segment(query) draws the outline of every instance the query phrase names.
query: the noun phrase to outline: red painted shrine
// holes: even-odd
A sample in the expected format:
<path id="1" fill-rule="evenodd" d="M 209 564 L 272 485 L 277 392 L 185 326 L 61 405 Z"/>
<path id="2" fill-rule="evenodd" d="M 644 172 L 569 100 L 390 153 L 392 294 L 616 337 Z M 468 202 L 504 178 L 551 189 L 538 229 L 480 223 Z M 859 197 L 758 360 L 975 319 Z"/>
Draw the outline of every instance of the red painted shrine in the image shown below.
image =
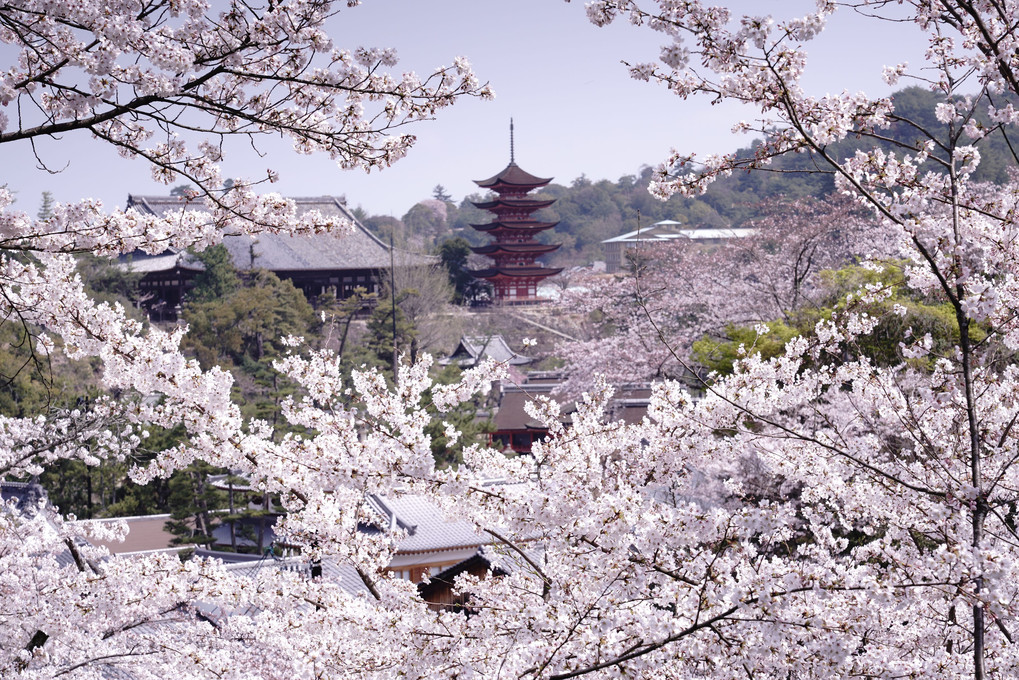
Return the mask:
<path id="1" fill-rule="evenodd" d="M 489 281 L 493 286 L 493 302 L 497 304 L 529 304 L 541 301 L 537 294 L 537 288 L 541 281 L 560 272 L 561 268 L 548 268 L 537 262 L 535 258 L 557 250 L 561 244 L 542 244 L 534 238 L 541 232 L 555 226 L 558 222 L 543 222 L 534 219 L 531 214 L 554 203 L 554 199 L 544 200 L 528 196 L 530 191 L 548 184 L 552 178 L 540 178 L 527 173 L 514 163 L 511 146 L 511 161 L 503 171 L 491 178 L 475 183 L 497 194 L 493 200 L 473 203 L 477 208 L 493 213 L 495 217 L 492 222 L 472 227 L 493 237 L 494 241 L 484 246 L 471 248 L 475 252 L 493 260 L 492 266 L 471 272 L 475 277 Z"/>

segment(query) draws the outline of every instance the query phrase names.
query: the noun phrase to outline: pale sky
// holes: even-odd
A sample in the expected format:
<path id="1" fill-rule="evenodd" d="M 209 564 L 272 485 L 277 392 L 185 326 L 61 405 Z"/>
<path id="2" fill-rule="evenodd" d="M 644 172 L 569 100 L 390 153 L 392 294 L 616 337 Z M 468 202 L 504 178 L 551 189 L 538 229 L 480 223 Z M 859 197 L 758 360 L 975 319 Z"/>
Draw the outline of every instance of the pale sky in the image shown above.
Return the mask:
<path id="1" fill-rule="evenodd" d="M 728 152 L 750 141 L 730 134 L 730 126 L 741 118 L 755 118 L 755 111 L 733 105 L 711 106 L 705 99 L 682 100 L 656 85 L 631 80 L 621 60 L 636 62 L 653 59 L 662 44 L 659 34 L 622 24 L 600 29 L 587 22 L 582 0 L 528 0 L 366 0 L 361 7 L 342 10 L 329 27 L 338 45 L 396 47 L 400 56 L 399 70 L 426 72 L 462 54 L 470 60 L 481 80 L 490 82 L 497 94 L 495 101 L 465 101 L 412 128 L 419 141 L 407 157 L 383 172 L 342 171 L 325 156 L 297 156 L 282 142 L 261 145 L 265 158 L 245 151 L 228 157 L 226 176 L 261 174 L 270 166 L 282 176 L 272 189 L 288 196 L 346 195 L 350 207 L 361 206 L 372 214 L 401 216 L 417 201 L 431 197 L 433 187 L 441 183 L 457 201 L 478 188 L 471 181 L 487 178 L 504 168 L 509 159 L 509 119 L 515 119 L 516 161 L 525 170 L 567 185 L 582 173 L 591 179 L 616 179 L 663 160 L 671 148 L 702 154 Z M 123 206 L 128 194 L 167 194 L 170 188 L 153 182 L 144 163 L 125 160 L 79 131 L 37 144 L 39 153 L 58 174 L 39 171 L 29 146 L 8 144 L 2 148 L 3 181 L 17 191 L 18 207 L 35 213 L 43 190 L 50 190 L 59 202 L 95 196 L 110 207 Z M 812 94 L 865 91 L 880 96 L 892 90 L 881 80 L 881 67 L 904 61 L 919 65 L 925 47 L 909 24 L 878 24 L 841 11 L 821 39 L 809 45 L 810 63 L 803 85 Z M 813 5 L 802 0 L 744 0 L 727 4 L 739 10 L 785 17 Z"/>

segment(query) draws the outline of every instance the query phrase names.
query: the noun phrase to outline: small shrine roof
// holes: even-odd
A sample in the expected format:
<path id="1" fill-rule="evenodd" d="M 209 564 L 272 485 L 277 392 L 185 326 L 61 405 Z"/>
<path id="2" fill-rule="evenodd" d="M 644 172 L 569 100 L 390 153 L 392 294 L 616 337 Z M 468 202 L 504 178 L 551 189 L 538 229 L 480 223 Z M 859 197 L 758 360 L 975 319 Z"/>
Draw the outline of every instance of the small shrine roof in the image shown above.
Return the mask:
<path id="1" fill-rule="evenodd" d="M 519 354 L 511 349 L 501 333 L 488 336 L 463 336 L 454 352 L 448 357 L 440 360 L 440 364 L 446 365 L 454 362 L 463 367 L 475 366 L 484 358 L 490 358 L 498 362 L 510 365 L 523 365 L 533 362 L 532 358 Z"/>

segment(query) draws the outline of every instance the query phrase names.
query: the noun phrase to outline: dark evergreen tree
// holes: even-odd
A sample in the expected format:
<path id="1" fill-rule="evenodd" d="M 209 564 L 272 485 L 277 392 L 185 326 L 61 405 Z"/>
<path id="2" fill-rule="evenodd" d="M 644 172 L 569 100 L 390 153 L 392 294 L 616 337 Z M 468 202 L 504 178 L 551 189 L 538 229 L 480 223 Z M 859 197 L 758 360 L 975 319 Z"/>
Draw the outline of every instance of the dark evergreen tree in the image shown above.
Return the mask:
<path id="1" fill-rule="evenodd" d="M 482 415 L 485 397 L 477 395 L 469 401 L 460 404 L 454 409 L 441 414 L 435 413 L 430 401 L 431 395 L 426 394 L 427 408 L 433 417 L 426 430 L 431 437 L 431 448 L 438 467 L 456 467 L 462 462 L 464 449 L 474 444 L 486 444 L 486 434 L 492 430 L 492 422 Z M 451 384 L 460 380 L 461 370 L 454 363 L 443 368 L 434 378 L 437 384 Z M 452 424 L 461 434 L 457 441 L 452 443 L 448 441 L 445 435 L 445 423 Z"/>
<path id="2" fill-rule="evenodd" d="M 205 268 L 194 278 L 194 284 L 188 293 L 188 302 L 201 303 L 222 299 L 234 293 L 240 288 L 241 280 L 227 248 L 223 244 L 218 244 L 193 254 Z"/>
<path id="3" fill-rule="evenodd" d="M 177 544 L 198 544 L 203 545 L 211 543 L 213 529 L 219 524 L 219 519 L 214 511 L 224 507 L 223 493 L 214 488 L 209 482 L 209 477 L 219 471 L 205 462 L 198 461 L 184 470 L 174 473 L 169 482 L 169 501 L 171 520 L 167 522 L 167 529 L 177 537 L 172 541 Z"/>
<path id="4" fill-rule="evenodd" d="M 52 216 L 53 212 L 54 201 L 52 192 L 48 191 L 43 191 L 41 195 L 40 207 L 37 213 L 37 218 L 40 220 L 44 220 L 48 219 Z"/>
<path id="5" fill-rule="evenodd" d="M 401 354 L 410 355 L 417 330 L 407 319 L 400 307 L 401 298 L 408 293 L 402 292 L 396 296 L 395 302 L 391 297 L 380 298 L 367 323 L 367 333 L 361 350 L 353 355 L 354 365 L 364 364 L 370 366 L 387 367 L 392 377 L 395 362 Z"/>
<path id="6" fill-rule="evenodd" d="M 469 258 L 472 253 L 469 242 L 460 236 L 444 240 L 437 250 L 441 263 L 448 273 L 450 283 L 454 291 L 454 303 L 459 304 L 469 304 L 480 298 L 487 288 L 487 284 L 476 278 L 470 273 L 468 263 Z"/>
<path id="7" fill-rule="evenodd" d="M 443 185 L 439 184 L 434 187 L 432 195 L 434 199 L 444 202 L 452 202 L 453 198 L 447 191 Z"/>

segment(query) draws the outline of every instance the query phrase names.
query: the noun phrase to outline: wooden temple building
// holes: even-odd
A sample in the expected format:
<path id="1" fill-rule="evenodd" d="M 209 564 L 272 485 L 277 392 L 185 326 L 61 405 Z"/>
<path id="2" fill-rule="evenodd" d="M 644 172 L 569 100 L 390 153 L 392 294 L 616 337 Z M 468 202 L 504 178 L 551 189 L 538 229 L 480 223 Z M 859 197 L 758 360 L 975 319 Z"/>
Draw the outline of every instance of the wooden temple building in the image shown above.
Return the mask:
<path id="1" fill-rule="evenodd" d="M 343 200 L 332 196 L 293 198 L 299 215 L 313 209 L 324 215 L 340 217 L 352 223 L 353 230 L 337 235 L 327 233 L 305 234 L 269 233 L 224 236 L 223 242 L 235 267 L 242 272 L 260 269 L 271 271 L 283 279 L 290 280 L 310 301 L 329 291 L 342 299 L 351 296 L 357 287 L 372 293 L 379 293 L 382 279 L 387 278 L 391 261 L 398 267 L 434 267 L 435 258 L 402 252 L 391 254 L 389 246 L 364 227 L 346 207 Z M 143 304 L 150 316 L 158 320 L 174 320 L 195 278 L 205 267 L 190 252 L 169 250 L 159 255 L 151 256 L 139 252 L 121 260 L 126 269 L 141 275 L 140 288 L 145 298 Z M 150 196 L 128 195 L 127 206 L 144 214 L 171 217 L 191 207 L 186 200 L 176 196 Z"/>
<path id="2" fill-rule="evenodd" d="M 527 195 L 533 190 L 547 185 L 552 178 L 539 178 L 523 170 L 514 161 L 511 124 L 511 149 L 509 165 L 498 174 L 486 180 L 474 181 L 477 185 L 497 194 L 492 200 L 473 203 L 476 207 L 494 214 L 493 221 L 482 225 L 472 224 L 473 228 L 491 236 L 495 240 L 487 245 L 471 248 L 475 252 L 493 260 L 492 266 L 471 272 L 475 277 L 490 282 L 493 287 L 493 303 L 506 305 L 531 304 L 541 302 L 536 290 L 541 281 L 560 272 L 561 268 L 549 268 L 535 261 L 539 257 L 557 250 L 561 244 L 545 244 L 535 240 L 538 234 L 555 226 L 558 222 L 544 222 L 533 218 L 534 213 L 553 204 L 555 199 L 540 199 Z"/>

